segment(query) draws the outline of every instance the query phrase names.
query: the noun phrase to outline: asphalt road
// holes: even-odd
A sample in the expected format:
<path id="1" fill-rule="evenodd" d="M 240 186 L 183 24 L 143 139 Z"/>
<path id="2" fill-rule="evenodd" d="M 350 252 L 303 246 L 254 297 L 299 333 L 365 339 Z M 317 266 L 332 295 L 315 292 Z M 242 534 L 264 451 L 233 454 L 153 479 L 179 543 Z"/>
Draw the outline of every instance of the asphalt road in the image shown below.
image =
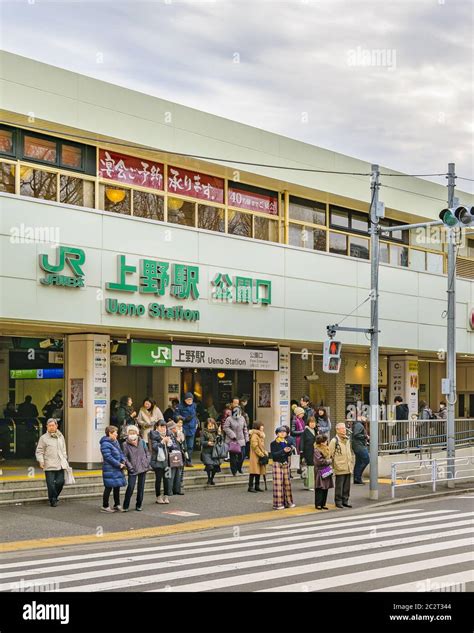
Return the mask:
<path id="1" fill-rule="evenodd" d="M 300 517 L 276 516 L 275 521 L 222 528 L 174 536 L 89 545 L 78 545 L 49 550 L 22 551 L 3 555 L 0 570 L 0 591 L 11 591 L 26 587 L 63 592 L 144 591 L 148 592 L 261 591 L 267 592 L 422 591 L 473 591 L 473 559 L 474 495 L 470 494 L 391 506 L 340 510 Z"/>

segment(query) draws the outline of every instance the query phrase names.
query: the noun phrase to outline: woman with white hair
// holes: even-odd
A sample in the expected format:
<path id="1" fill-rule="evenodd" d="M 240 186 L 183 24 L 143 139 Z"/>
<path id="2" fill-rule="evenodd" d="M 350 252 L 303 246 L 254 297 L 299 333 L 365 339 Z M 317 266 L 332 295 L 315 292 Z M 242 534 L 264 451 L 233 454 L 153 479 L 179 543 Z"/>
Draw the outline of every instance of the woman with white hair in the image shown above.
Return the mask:
<path id="1" fill-rule="evenodd" d="M 134 491 L 138 479 L 136 506 L 136 511 L 141 511 L 143 502 L 146 476 L 150 463 L 150 453 L 146 443 L 139 435 L 139 430 L 137 426 L 130 424 L 127 428 L 127 437 L 122 448 L 125 459 L 125 463 L 128 470 L 128 484 L 123 505 L 123 511 L 126 512 L 129 510 L 130 501 Z"/>

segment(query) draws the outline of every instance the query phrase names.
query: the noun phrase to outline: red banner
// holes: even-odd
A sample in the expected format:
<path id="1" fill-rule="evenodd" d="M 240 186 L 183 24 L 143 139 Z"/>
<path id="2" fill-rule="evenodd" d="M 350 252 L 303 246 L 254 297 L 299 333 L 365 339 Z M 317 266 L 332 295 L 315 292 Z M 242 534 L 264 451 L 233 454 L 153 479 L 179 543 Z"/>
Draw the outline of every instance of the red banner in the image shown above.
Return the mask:
<path id="1" fill-rule="evenodd" d="M 262 194 L 234 188 L 229 184 L 228 193 L 228 202 L 229 206 L 265 213 L 268 213 L 272 215 L 278 215 L 278 198 L 277 194 Z"/>
<path id="2" fill-rule="evenodd" d="M 177 167 L 168 166 L 168 192 L 192 197 L 220 203 L 224 203 L 224 180 L 220 178 L 192 171 L 182 169 Z"/>
<path id="3" fill-rule="evenodd" d="M 151 188 L 159 190 L 163 190 L 164 186 L 164 169 L 163 164 L 158 163 L 145 159 L 121 154 L 100 149 L 99 152 L 99 177 L 131 185 L 137 185 Z"/>

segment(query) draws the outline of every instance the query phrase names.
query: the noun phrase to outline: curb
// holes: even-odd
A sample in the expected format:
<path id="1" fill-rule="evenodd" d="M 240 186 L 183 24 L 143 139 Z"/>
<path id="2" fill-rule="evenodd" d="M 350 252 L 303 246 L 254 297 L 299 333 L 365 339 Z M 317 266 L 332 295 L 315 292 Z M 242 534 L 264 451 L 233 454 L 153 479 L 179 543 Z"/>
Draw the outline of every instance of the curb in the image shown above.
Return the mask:
<path id="1" fill-rule="evenodd" d="M 462 489 L 448 490 L 431 493 L 427 495 L 419 495 L 411 497 L 390 499 L 390 500 L 378 502 L 370 505 L 370 508 L 392 505 L 413 501 L 419 501 L 432 499 L 440 497 L 470 493 L 470 494 L 474 492 L 474 487 Z"/>

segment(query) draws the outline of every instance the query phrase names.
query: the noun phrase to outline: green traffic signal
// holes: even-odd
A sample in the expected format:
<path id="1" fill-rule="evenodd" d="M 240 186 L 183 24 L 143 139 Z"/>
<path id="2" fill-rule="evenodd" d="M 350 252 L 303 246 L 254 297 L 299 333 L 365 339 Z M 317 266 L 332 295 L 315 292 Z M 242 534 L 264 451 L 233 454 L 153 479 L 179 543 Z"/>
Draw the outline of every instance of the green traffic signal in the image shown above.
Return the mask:
<path id="1" fill-rule="evenodd" d="M 459 222 L 454 213 L 453 209 L 446 208 L 441 211 L 439 215 L 440 220 L 442 221 L 445 226 L 449 227 L 453 227 L 458 226 Z"/>

